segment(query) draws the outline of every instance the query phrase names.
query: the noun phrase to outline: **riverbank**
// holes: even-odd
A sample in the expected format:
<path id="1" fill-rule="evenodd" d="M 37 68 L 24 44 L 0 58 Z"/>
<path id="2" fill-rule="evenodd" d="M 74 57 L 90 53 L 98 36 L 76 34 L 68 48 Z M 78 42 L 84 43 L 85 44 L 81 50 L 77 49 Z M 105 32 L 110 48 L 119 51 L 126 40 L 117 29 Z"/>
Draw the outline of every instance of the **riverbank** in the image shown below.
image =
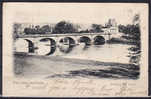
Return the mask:
<path id="1" fill-rule="evenodd" d="M 126 36 L 117 38 L 112 38 L 106 42 L 109 44 L 122 44 L 135 45 L 133 41 L 131 40 L 125 39 L 124 37 Z"/>
<path id="2" fill-rule="evenodd" d="M 57 56 L 46 56 L 30 55 L 26 53 L 15 53 L 14 56 L 14 69 L 16 76 L 16 77 L 33 78 L 46 78 L 46 79 L 59 77 L 64 78 L 76 78 L 80 77 L 89 78 L 101 78 L 120 79 L 135 79 L 139 78 L 139 66 L 134 65 L 130 64 L 117 63 L 111 62 L 103 62 L 91 60 L 77 59 L 73 59 L 65 58 Z"/>

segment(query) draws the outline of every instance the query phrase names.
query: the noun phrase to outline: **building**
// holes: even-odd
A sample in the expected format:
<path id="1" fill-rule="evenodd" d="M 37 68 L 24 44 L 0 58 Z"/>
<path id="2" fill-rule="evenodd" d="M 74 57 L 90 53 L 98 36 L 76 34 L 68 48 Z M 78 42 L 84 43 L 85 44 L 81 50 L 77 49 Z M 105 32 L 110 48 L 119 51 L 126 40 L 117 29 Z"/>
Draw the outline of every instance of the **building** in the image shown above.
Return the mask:
<path id="1" fill-rule="evenodd" d="M 104 25 L 106 26 L 101 29 L 106 33 L 118 33 L 118 27 L 117 23 L 115 19 L 109 19 L 109 21 Z"/>

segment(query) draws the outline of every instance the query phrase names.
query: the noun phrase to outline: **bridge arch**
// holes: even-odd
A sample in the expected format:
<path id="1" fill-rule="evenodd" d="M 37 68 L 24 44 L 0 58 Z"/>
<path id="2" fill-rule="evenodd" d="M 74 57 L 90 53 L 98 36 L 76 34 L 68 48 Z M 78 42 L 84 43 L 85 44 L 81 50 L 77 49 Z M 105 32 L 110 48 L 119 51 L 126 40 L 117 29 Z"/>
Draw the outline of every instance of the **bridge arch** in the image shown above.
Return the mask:
<path id="1" fill-rule="evenodd" d="M 65 38 L 61 38 L 59 41 L 59 43 L 63 43 L 65 45 L 72 45 L 76 44 L 76 40 L 75 42 L 74 38 L 70 37 L 63 37 Z"/>
<path id="2" fill-rule="evenodd" d="M 28 42 L 28 52 L 30 53 L 34 53 L 34 44 L 31 40 L 27 39 L 23 39 Z"/>
<path id="3" fill-rule="evenodd" d="M 79 42 L 81 43 L 85 43 L 86 45 L 90 45 L 91 43 L 91 39 L 90 38 L 86 36 L 83 36 L 79 38 Z"/>
<path id="4" fill-rule="evenodd" d="M 93 40 L 95 41 L 93 42 L 95 46 L 96 45 L 101 45 L 105 44 L 105 38 L 102 36 L 99 35 L 95 36 Z"/>
<path id="5" fill-rule="evenodd" d="M 47 48 L 44 50 L 42 50 L 44 54 L 45 53 L 45 55 L 49 55 L 53 54 L 56 50 L 56 41 L 54 39 L 50 38 L 43 38 L 38 41 L 45 43 L 43 47 L 49 47 L 48 51 L 47 49 Z M 39 49 L 39 51 L 40 51 L 40 50 Z M 46 50 L 47 50 L 47 51 L 46 51 Z M 44 52 L 44 51 L 45 51 L 45 52 Z"/>
<path id="6" fill-rule="evenodd" d="M 65 38 L 61 38 L 59 41 L 59 43 L 62 45 L 59 45 L 59 47 L 60 51 L 64 53 L 68 53 L 72 51 L 72 50 L 75 46 L 76 45 L 76 41 L 71 37 L 63 37 Z"/>
<path id="7" fill-rule="evenodd" d="M 34 53 L 34 42 L 33 44 L 32 40 L 26 39 L 17 39 L 14 44 L 15 44 L 15 51 L 17 52 L 21 52 Z"/>

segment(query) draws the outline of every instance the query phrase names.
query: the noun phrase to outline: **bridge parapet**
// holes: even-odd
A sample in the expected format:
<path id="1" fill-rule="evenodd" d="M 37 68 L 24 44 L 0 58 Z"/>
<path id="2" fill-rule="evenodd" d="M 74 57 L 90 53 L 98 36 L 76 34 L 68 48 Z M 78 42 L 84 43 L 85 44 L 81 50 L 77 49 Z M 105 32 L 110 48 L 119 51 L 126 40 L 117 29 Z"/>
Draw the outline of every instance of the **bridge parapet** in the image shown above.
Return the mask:
<path id="1" fill-rule="evenodd" d="M 107 35 L 109 34 L 104 32 L 101 32 L 97 33 L 70 33 L 66 34 L 68 33 L 64 34 L 37 34 L 23 35 L 19 35 L 19 38 L 24 38 L 28 37 L 32 38 L 41 37 L 57 37 L 64 36 L 62 37 L 69 36 L 78 36 L 91 35 Z"/>

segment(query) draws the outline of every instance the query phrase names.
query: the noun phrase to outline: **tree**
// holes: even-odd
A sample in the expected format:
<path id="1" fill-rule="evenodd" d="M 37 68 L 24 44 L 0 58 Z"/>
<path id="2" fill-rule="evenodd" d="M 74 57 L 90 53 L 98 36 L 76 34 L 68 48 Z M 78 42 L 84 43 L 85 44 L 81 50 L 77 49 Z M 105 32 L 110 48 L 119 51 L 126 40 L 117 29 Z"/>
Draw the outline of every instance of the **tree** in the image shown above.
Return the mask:
<path id="1" fill-rule="evenodd" d="M 123 25 L 119 25 L 119 30 L 128 35 L 123 37 L 127 38 L 126 39 L 130 41 L 133 45 L 133 46 L 129 48 L 130 54 L 130 62 L 135 64 L 139 65 L 140 56 L 141 52 L 141 36 L 140 29 L 139 20 L 140 22 L 139 16 L 140 15 L 136 14 L 133 19 L 133 24 L 129 24 L 125 26 Z"/>
<path id="2" fill-rule="evenodd" d="M 139 25 L 132 25 L 131 29 L 131 33 L 129 35 L 131 38 L 131 40 L 133 43 L 135 45 L 128 49 L 132 52 L 130 54 L 131 57 L 130 62 L 132 63 L 139 64 L 140 57 L 141 51 L 141 42 L 140 35 L 141 37 L 140 33 L 140 29 Z"/>
<path id="3" fill-rule="evenodd" d="M 92 27 L 91 31 L 94 32 L 102 32 L 103 30 L 102 29 L 102 25 L 94 24 L 92 24 L 91 29 Z"/>
<path id="4" fill-rule="evenodd" d="M 125 34 L 127 35 L 125 36 L 126 35 L 122 36 L 134 45 L 133 46 L 129 48 L 130 54 L 130 63 L 133 63 L 139 65 L 140 56 L 141 52 L 141 35 L 139 22 L 140 22 L 139 14 L 135 14 L 135 15 L 132 21 L 133 21 L 133 24 L 129 24 L 125 26 L 123 25 L 119 25 L 118 28 L 119 26 L 119 31 Z"/>
<path id="5" fill-rule="evenodd" d="M 35 31 L 31 28 L 25 28 L 24 31 L 25 34 L 33 34 L 34 32 Z"/>
<path id="6" fill-rule="evenodd" d="M 31 29 L 30 26 L 28 29 L 27 26 L 24 30 L 24 33 L 27 34 L 45 34 L 45 30 L 44 32 L 41 27 L 38 25 L 37 24 L 34 28 L 34 25 Z"/>
<path id="7" fill-rule="evenodd" d="M 71 33 L 78 32 L 78 28 L 77 28 L 71 23 L 64 21 L 62 21 L 56 24 L 52 33 L 57 34 L 63 33 L 63 34 L 67 33 Z"/>
<path id="8" fill-rule="evenodd" d="M 39 25 L 36 25 L 33 30 L 33 33 L 36 34 L 43 34 L 43 32 L 40 27 Z M 45 33 L 45 32 L 44 31 L 44 33 Z"/>
<path id="9" fill-rule="evenodd" d="M 49 25 L 45 25 L 41 27 L 41 31 L 44 33 L 53 31 L 52 30 L 52 29 Z"/>
<path id="10" fill-rule="evenodd" d="M 135 14 L 134 18 L 133 19 L 133 24 L 136 25 L 138 24 L 139 26 L 140 19 L 140 15 L 139 14 Z"/>
<path id="11" fill-rule="evenodd" d="M 118 25 L 119 32 L 124 33 L 125 33 L 126 29 L 126 26 L 119 24 L 121 25 Z"/>
<path id="12" fill-rule="evenodd" d="M 19 31 L 20 27 L 21 29 L 21 24 L 15 23 L 13 26 L 14 31 L 13 32 L 13 37 L 15 41 L 18 37 L 19 33 Z"/>

